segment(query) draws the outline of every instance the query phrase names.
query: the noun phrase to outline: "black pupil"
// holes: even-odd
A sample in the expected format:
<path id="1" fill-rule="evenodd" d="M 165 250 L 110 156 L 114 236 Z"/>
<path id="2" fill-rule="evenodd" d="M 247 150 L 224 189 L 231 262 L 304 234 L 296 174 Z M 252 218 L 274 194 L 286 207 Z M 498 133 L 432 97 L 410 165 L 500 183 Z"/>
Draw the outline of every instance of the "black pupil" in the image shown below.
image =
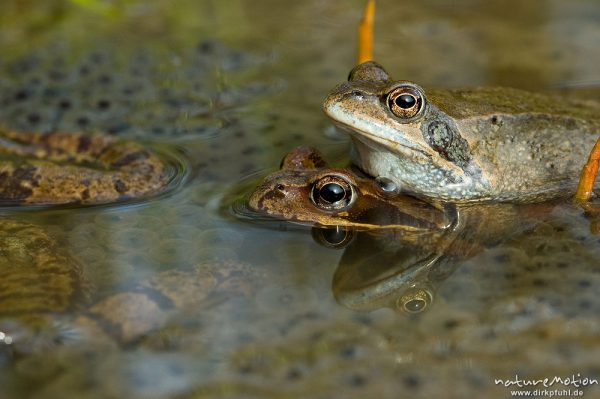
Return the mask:
<path id="1" fill-rule="evenodd" d="M 414 96 L 409 94 L 404 94 L 397 97 L 396 96 L 395 102 L 397 106 L 403 109 L 409 109 L 413 107 L 416 103 L 416 100 Z"/>
<path id="2" fill-rule="evenodd" d="M 345 193 L 343 187 L 338 184 L 334 183 L 329 183 L 320 188 L 319 194 L 321 198 L 329 203 L 334 203 L 339 201 L 345 197 Z"/>

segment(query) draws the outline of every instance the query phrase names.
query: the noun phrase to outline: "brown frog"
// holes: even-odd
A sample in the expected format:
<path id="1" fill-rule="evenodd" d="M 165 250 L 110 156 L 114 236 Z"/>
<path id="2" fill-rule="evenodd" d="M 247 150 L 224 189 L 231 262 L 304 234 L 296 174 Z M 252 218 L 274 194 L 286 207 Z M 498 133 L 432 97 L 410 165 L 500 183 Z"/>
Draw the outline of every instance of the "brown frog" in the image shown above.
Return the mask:
<path id="1" fill-rule="evenodd" d="M 68 254 L 50 232 L 39 226 L 3 218 L 0 224 L 0 353 L 3 348 L 19 353 L 27 353 L 41 349 L 50 342 L 59 343 L 72 337 L 88 341 L 108 340 L 122 344 L 134 343 L 165 325 L 172 316 L 185 311 L 196 312 L 234 296 L 243 296 L 252 294 L 254 278 L 260 274 L 248 264 L 232 261 L 201 262 L 185 270 L 174 269 L 162 271 L 124 291 L 115 293 L 101 299 L 91 300 L 91 284 L 84 279 L 83 266 Z"/>
<path id="2" fill-rule="evenodd" d="M 106 203 L 147 196 L 164 191 L 175 175 L 175 168 L 155 151 L 134 142 L 116 139 L 105 135 L 85 135 L 73 133 L 40 133 L 18 132 L 0 127 L 0 205 L 23 205 L 36 204 L 43 205 L 77 203 L 87 204 Z"/>
<path id="3" fill-rule="evenodd" d="M 268 176 L 264 180 L 250 195 L 248 205 L 254 211 L 285 220 L 320 226 L 346 226 L 358 229 L 401 228 L 405 230 L 419 231 L 449 227 L 453 219 L 452 213 L 441 205 L 427 203 L 405 195 L 399 195 L 395 185 L 391 181 L 370 179 L 350 169 L 328 167 L 326 162 L 316 149 L 304 146 L 295 149 L 283 158 L 280 170 Z"/>

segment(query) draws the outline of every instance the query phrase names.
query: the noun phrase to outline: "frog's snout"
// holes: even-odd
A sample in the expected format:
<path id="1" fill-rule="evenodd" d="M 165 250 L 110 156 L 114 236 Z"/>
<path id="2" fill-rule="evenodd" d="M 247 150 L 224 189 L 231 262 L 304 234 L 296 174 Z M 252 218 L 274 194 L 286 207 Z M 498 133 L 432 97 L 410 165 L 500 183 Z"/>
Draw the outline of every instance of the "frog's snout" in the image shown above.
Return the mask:
<path id="1" fill-rule="evenodd" d="M 266 182 L 262 182 L 259 186 L 255 188 L 253 192 L 250 195 L 248 199 L 248 206 L 251 210 L 261 212 L 263 211 L 263 206 L 264 190 L 268 187 L 264 187 Z"/>
<path id="2" fill-rule="evenodd" d="M 342 83 L 334 88 L 326 98 L 321 109 L 331 118 L 335 120 L 338 119 L 335 117 L 347 111 L 344 110 L 349 107 L 352 108 L 352 105 L 364 98 L 365 94 L 348 83 Z"/>
<path id="3" fill-rule="evenodd" d="M 267 178 L 252 192 L 248 200 L 248 205 L 251 210 L 259 212 L 267 212 L 269 208 L 269 204 L 275 200 L 280 199 L 285 196 L 284 192 L 284 185 L 275 183 L 272 179 Z"/>
<path id="4" fill-rule="evenodd" d="M 349 90 L 349 83 L 342 83 L 334 88 L 328 95 L 324 101 L 322 108 L 325 113 L 329 115 L 332 108 L 336 105 L 340 103 L 340 101 Z"/>

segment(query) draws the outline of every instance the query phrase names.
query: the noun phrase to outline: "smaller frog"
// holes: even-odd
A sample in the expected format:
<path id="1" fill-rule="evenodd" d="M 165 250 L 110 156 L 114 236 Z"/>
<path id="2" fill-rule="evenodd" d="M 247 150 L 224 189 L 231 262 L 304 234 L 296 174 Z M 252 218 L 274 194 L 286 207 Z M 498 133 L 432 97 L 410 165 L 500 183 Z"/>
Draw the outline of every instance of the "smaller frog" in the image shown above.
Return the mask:
<path id="1" fill-rule="evenodd" d="M 395 185 L 391 181 L 370 179 L 350 169 L 338 168 L 329 168 L 320 153 L 312 147 L 302 146 L 291 151 L 282 161 L 280 170 L 268 176 L 264 180 L 252 193 L 249 198 L 249 207 L 254 211 L 285 220 L 321 226 L 347 226 L 355 229 L 398 228 L 416 231 L 446 228 L 452 223 L 453 217 L 444 207 L 438 204 L 430 204 L 408 196 L 399 195 Z"/>
<path id="2" fill-rule="evenodd" d="M 175 176 L 175 170 L 170 163 L 154 151 L 134 142 L 116 139 L 109 136 L 99 135 L 85 135 L 74 133 L 41 133 L 19 132 L 0 128 L 0 205 L 47 205 L 77 203 L 88 204 L 107 203 L 142 197 L 162 192 L 169 184 Z"/>

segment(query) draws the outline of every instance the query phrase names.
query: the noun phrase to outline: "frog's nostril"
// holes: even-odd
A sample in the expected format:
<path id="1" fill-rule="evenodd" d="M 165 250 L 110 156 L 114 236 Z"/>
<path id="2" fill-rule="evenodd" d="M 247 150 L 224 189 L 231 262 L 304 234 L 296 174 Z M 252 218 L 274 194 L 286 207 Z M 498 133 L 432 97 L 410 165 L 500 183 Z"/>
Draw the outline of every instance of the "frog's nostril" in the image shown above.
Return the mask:
<path id="1" fill-rule="evenodd" d="M 353 90 L 351 93 L 352 96 L 359 97 L 363 97 L 364 95 L 364 93 L 358 90 Z"/>
<path id="2" fill-rule="evenodd" d="M 276 188 L 279 191 L 283 191 L 285 190 L 285 186 L 282 184 L 278 184 L 277 183 Z"/>

